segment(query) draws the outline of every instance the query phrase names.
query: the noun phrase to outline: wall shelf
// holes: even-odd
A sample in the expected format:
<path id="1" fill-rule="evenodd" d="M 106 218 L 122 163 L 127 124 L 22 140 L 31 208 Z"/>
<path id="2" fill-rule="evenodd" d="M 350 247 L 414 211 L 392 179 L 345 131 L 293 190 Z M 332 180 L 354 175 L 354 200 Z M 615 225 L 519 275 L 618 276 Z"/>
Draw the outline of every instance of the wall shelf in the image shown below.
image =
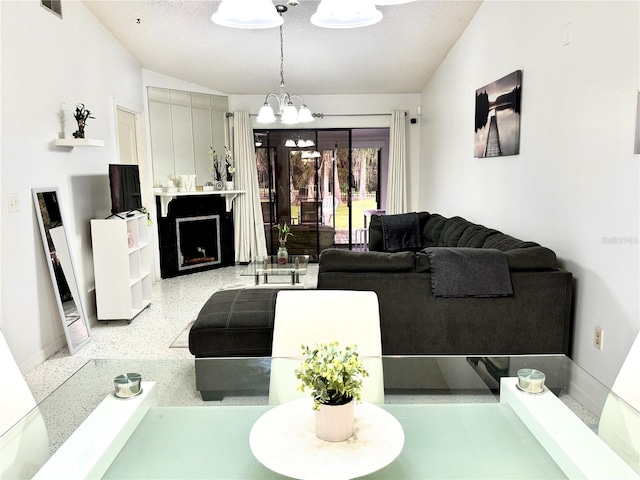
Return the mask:
<path id="1" fill-rule="evenodd" d="M 76 147 L 89 147 L 87 146 L 96 147 L 103 147 L 105 144 L 103 140 L 91 139 L 86 138 L 82 139 L 70 138 L 66 138 L 62 139 L 54 139 L 54 145 L 57 146 L 67 147 L 71 148 Z"/>

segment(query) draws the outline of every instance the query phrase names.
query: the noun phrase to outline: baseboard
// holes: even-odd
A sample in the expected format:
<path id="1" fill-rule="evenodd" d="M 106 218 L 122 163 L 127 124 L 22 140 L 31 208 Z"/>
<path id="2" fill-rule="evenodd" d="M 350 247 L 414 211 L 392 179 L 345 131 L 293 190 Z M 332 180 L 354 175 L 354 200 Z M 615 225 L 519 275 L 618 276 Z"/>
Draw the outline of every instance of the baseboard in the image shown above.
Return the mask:
<path id="1" fill-rule="evenodd" d="M 63 333 L 58 339 L 51 343 L 41 350 L 37 352 L 19 365 L 19 369 L 23 375 L 32 370 L 62 348 L 67 345 L 66 338 Z"/>

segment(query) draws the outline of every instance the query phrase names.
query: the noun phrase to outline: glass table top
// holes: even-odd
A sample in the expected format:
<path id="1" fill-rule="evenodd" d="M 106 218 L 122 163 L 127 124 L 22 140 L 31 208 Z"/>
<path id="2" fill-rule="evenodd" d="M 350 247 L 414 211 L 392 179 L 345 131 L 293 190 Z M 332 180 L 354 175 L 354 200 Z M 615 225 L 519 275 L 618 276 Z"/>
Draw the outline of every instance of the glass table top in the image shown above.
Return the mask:
<path id="1" fill-rule="evenodd" d="M 289 255 L 287 263 L 278 263 L 278 257 L 273 256 L 265 256 L 262 260 L 254 259 L 241 274 L 243 276 L 252 276 L 255 280 L 255 285 L 259 285 L 261 281 L 265 284 L 274 283 L 275 286 L 282 285 L 282 277 L 286 277 L 287 283 L 293 286 L 302 285 L 300 276 L 306 276 L 309 259 L 309 255 Z"/>
<path id="2" fill-rule="evenodd" d="M 584 436 L 597 442 L 601 412 L 615 395 L 564 355 L 542 356 L 482 357 L 385 356 L 369 360 L 381 362 L 384 402 L 378 405 L 397 418 L 405 431 L 405 444 L 399 457 L 384 469 L 363 478 L 572 478 L 572 471 L 556 459 L 549 446 L 527 422 L 526 415 L 506 401 L 505 379 L 513 379 L 521 368 L 532 368 L 545 372 L 547 392 L 539 397 L 530 395 L 523 399 L 523 405 L 531 401 L 535 412 L 537 402 L 551 398 L 575 420 L 579 417 Z M 259 358 L 224 358 L 195 360 L 196 365 L 205 364 L 213 376 L 207 387 L 216 391 L 219 400 L 203 401 L 196 387 L 194 360 L 91 360 L 39 404 L 35 410 L 46 426 L 50 454 L 54 454 L 67 441 L 106 398 L 113 397 L 113 378 L 124 373 L 140 373 L 144 382 L 155 382 L 153 389 L 158 401 L 145 414 L 101 477 L 108 478 L 284 478 L 259 463 L 249 449 L 248 436 L 254 422 L 273 406 L 269 402 L 271 376 L 282 364 L 299 365 L 300 359 Z M 3 442 L 20 430 L 20 424 L 2 436 Z M 116 400 L 124 405 L 132 400 Z"/>
<path id="3" fill-rule="evenodd" d="M 307 270 L 309 259 L 309 255 L 289 255 L 287 264 L 279 264 L 277 256 L 266 256 L 263 260 L 255 259 L 251 261 L 245 270 L 241 274 L 242 276 L 271 275 L 279 276 L 288 275 L 295 273 L 299 275 L 305 275 Z"/>

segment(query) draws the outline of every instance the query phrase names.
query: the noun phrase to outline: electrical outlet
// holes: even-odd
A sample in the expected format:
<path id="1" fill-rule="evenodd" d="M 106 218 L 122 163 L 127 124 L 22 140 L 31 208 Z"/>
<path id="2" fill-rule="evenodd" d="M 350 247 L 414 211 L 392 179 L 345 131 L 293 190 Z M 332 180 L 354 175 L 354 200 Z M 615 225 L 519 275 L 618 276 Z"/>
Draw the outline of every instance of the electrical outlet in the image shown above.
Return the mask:
<path id="1" fill-rule="evenodd" d="M 595 327 L 594 340 L 594 345 L 597 349 L 602 350 L 603 348 L 603 336 L 604 332 L 602 328 L 598 326 Z"/>
<path id="2" fill-rule="evenodd" d="M 16 193 L 9 193 L 7 196 L 7 204 L 8 212 L 11 213 L 19 212 L 19 195 Z"/>

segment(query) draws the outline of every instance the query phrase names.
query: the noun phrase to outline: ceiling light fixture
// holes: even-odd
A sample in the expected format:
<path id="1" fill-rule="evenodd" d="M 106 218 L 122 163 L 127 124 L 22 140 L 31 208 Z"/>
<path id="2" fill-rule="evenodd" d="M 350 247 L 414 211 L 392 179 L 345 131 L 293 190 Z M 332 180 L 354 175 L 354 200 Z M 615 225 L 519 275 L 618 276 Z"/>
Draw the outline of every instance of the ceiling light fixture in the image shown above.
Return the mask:
<path id="1" fill-rule="evenodd" d="M 395 5 L 413 2 L 417 0 L 374 0 L 375 5 Z"/>
<path id="2" fill-rule="evenodd" d="M 310 139 L 304 139 L 299 136 L 295 135 L 285 141 L 285 147 L 294 148 L 305 148 L 314 147 L 315 145 L 314 141 Z"/>
<path id="3" fill-rule="evenodd" d="M 274 8 L 273 4 L 271 0 L 245 0 L 242 2 L 235 0 L 222 0 L 217 12 L 213 14 L 211 18 L 214 23 L 223 26 L 237 28 L 257 29 L 272 28 L 282 25 L 283 19 Z"/>
<path id="4" fill-rule="evenodd" d="M 301 157 L 304 161 L 304 159 L 309 159 L 318 158 L 321 156 L 320 152 L 316 151 L 303 151 L 301 155 Z"/>
<path id="5" fill-rule="evenodd" d="M 314 120 L 311 112 L 307 106 L 303 97 L 299 95 L 287 93 L 285 89 L 283 59 L 283 34 L 282 25 L 279 26 L 280 38 L 280 78 L 281 78 L 279 94 L 270 93 L 266 96 L 265 101 L 259 112 L 256 122 L 261 123 L 272 123 L 276 121 L 276 117 L 272 108 L 269 104 L 269 98 L 277 99 L 278 107 L 277 115 L 279 115 L 281 123 L 286 124 L 293 124 L 310 122 Z M 276 5 L 276 11 L 280 16 L 287 11 L 287 7 L 283 5 Z M 293 97 L 300 99 L 302 104 L 299 111 L 296 108 L 292 102 Z"/>
<path id="6" fill-rule="evenodd" d="M 312 15 L 310 20 L 313 25 L 326 28 L 352 28 L 368 26 L 375 24 L 381 21 L 383 17 L 382 13 L 377 9 L 373 0 L 322 0 L 317 9 L 316 13 Z"/>

